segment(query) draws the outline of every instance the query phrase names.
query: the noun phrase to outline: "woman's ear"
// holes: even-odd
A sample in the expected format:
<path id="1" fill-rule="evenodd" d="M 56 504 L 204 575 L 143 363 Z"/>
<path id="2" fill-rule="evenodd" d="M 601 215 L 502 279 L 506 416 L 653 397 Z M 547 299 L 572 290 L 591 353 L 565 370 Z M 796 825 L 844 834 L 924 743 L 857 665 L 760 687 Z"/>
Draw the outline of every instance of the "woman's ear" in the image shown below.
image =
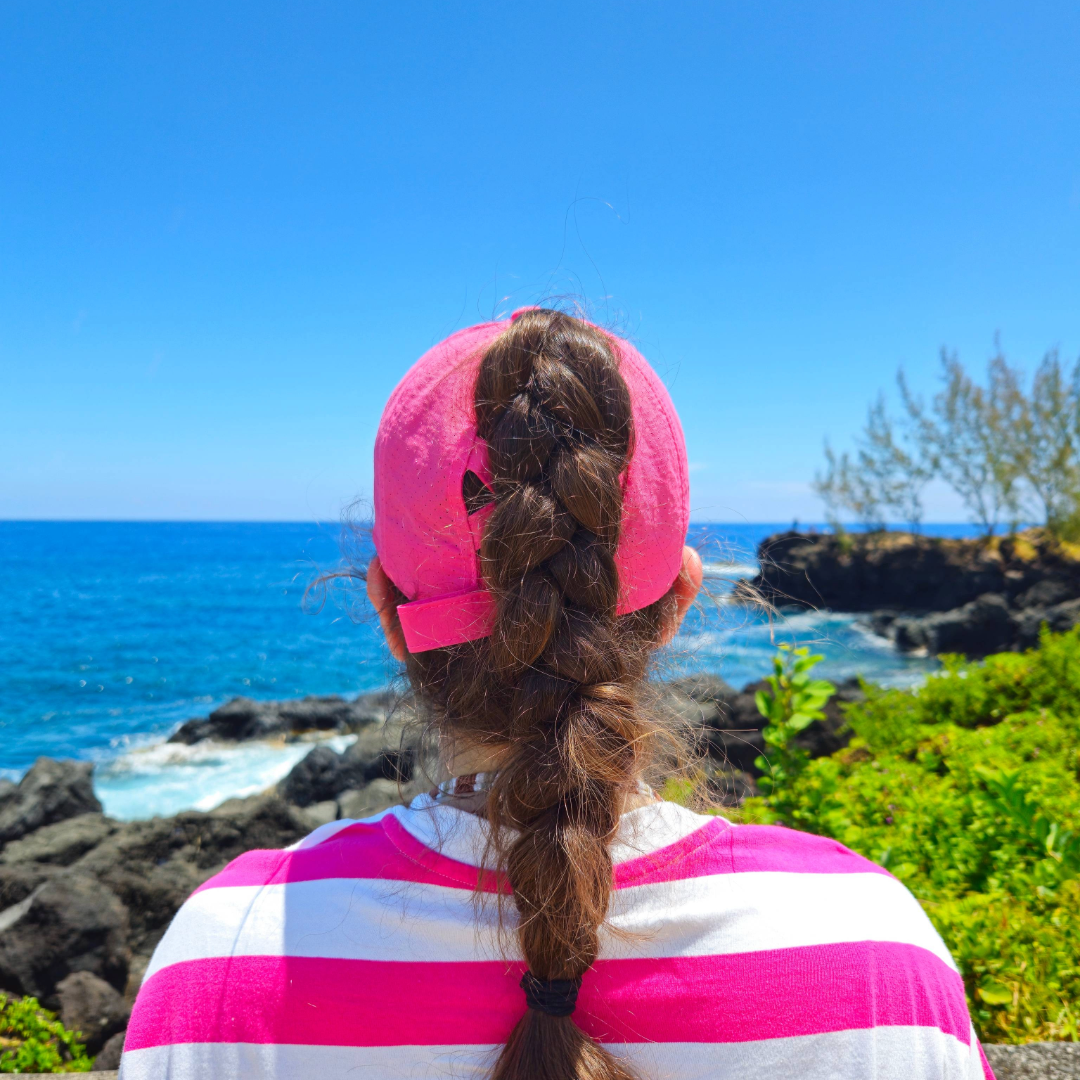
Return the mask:
<path id="1" fill-rule="evenodd" d="M 684 546 L 681 570 L 672 588 L 672 592 L 676 600 L 676 611 L 674 617 L 664 626 L 659 644 L 666 645 L 675 637 L 687 612 L 699 593 L 703 580 L 703 569 L 701 559 L 697 551 L 689 546 Z"/>
<path id="2" fill-rule="evenodd" d="M 404 662 L 407 655 L 407 649 L 400 624 L 396 617 L 396 611 L 398 603 L 393 585 L 382 568 L 379 558 L 374 556 L 367 567 L 366 584 L 368 598 L 378 614 L 382 629 L 392 656 L 400 662 Z"/>

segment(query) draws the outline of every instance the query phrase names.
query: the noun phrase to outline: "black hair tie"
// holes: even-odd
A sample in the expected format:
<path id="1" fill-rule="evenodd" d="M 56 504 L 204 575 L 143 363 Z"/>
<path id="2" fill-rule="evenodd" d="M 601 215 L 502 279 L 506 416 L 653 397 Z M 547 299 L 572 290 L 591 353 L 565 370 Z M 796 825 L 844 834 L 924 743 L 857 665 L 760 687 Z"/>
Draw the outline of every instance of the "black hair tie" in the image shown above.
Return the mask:
<path id="1" fill-rule="evenodd" d="M 526 971 L 520 982 L 520 986 L 524 989 L 528 1008 L 555 1017 L 566 1017 L 574 1012 L 579 989 L 582 981 L 580 976 L 575 979 L 565 980 L 542 980 L 535 977 L 530 971 Z"/>

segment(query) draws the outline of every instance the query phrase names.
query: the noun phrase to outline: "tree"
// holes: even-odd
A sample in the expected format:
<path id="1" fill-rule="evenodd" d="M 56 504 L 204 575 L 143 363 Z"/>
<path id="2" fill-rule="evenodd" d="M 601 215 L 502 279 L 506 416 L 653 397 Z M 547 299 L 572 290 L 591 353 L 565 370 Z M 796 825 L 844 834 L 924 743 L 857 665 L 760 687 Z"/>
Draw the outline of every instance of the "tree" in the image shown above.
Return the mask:
<path id="1" fill-rule="evenodd" d="M 1075 537 L 1080 530 L 1080 464 L 1078 460 L 1078 429 L 1080 425 L 1080 361 L 1067 379 L 1057 351 L 1053 350 L 1045 356 L 1034 376 L 1031 395 L 1022 414 L 1020 467 L 1049 529 L 1057 535 Z"/>
<path id="2" fill-rule="evenodd" d="M 986 535 L 993 535 L 1004 514 L 1012 524 L 1017 519 L 1019 502 L 1018 479 L 1014 432 L 1008 420 L 1017 407 L 1010 395 L 1019 382 L 1000 356 L 991 362 L 987 390 L 977 385 L 965 371 L 955 354 L 941 352 L 943 389 L 935 396 L 929 409 L 911 393 L 902 372 L 897 377 L 904 405 L 927 463 L 929 473 L 946 481 L 961 498 L 972 517 Z"/>
<path id="3" fill-rule="evenodd" d="M 812 487 L 826 505 L 826 518 L 835 530 L 839 531 L 841 511 L 848 510 L 869 530 L 883 529 L 885 522 L 880 498 L 868 479 L 851 460 L 850 455 L 846 452 L 837 457 L 826 439 L 824 450 L 826 461 L 826 471 L 815 475 Z"/>
<path id="4" fill-rule="evenodd" d="M 831 521 L 838 523 L 841 510 L 850 512 L 870 528 L 882 528 L 888 518 L 912 521 L 917 527 L 922 515 L 921 492 L 928 479 L 942 479 L 960 496 L 974 523 L 989 537 L 1003 522 L 1014 532 L 1022 519 L 1040 518 L 1054 535 L 1066 539 L 1080 538 L 1080 361 L 1067 375 L 1055 350 L 1045 355 L 1026 394 L 1021 371 L 1009 365 L 999 349 L 988 365 L 985 385 L 978 384 L 965 370 L 955 353 L 941 352 L 941 388 L 928 405 L 911 392 L 902 371 L 896 376 L 905 413 L 898 426 L 889 416 L 882 396 L 871 406 L 853 456 L 846 451 L 838 456 L 826 442 L 826 471 L 816 475 L 813 487 L 825 503 Z"/>
<path id="5" fill-rule="evenodd" d="M 921 491 L 929 475 L 916 450 L 907 449 L 888 415 L 883 394 L 868 410 L 867 422 L 858 443 L 854 460 L 846 451 L 838 457 L 829 444 L 825 443 L 826 471 L 816 474 L 812 487 L 825 503 L 829 521 L 835 525 L 839 522 L 840 510 L 850 510 L 868 529 L 882 529 L 889 515 L 910 522 L 917 531 L 922 519 Z"/>

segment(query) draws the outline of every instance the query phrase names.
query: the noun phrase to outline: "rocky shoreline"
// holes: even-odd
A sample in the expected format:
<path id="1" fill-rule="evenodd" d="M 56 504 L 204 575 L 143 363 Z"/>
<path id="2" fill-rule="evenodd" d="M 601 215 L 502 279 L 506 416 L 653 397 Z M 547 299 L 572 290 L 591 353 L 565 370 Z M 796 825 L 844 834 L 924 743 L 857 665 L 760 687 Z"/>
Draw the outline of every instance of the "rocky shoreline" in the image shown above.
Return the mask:
<path id="1" fill-rule="evenodd" d="M 152 952 L 181 903 L 198 886 L 245 850 L 288 847 L 319 825 L 340 818 L 362 818 L 430 787 L 410 735 L 416 716 L 410 702 L 387 692 L 346 700 L 334 697 L 271 702 L 237 698 L 205 717 L 186 722 L 171 740 L 191 744 L 210 739 L 235 742 L 258 738 L 305 740 L 333 734 L 355 735 L 355 741 L 341 753 L 316 744 L 275 789 L 256 796 L 229 800 L 210 812 L 187 811 L 171 816 L 124 823 L 105 816 L 93 790 L 91 764 L 40 758 L 18 784 L 0 781 L 0 990 L 36 996 L 46 1007 L 57 1010 L 66 1026 L 82 1031 L 99 1068 L 115 1068 L 130 1008 Z M 657 686 L 654 706 L 691 737 L 718 801 L 735 806 L 755 790 L 755 759 L 762 751 L 761 720 L 753 701 L 757 683 L 738 691 L 712 675 Z M 812 756 L 831 753 L 846 743 L 840 704 L 860 696 L 857 684 L 844 684 L 828 706 L 826 721 L 812 725 L 799 737 Z"/>
<path id="2" fill-rule="evenodd" d="M 415 715 L 410 703 L 387 692 L 347 700 L 331 697 L 267 703 L 238 697 L 209 715 L 183 724 L 171 739 L 190 744 L 209 739 L 235 742 L 255 738 L 302 740 L 330 734 L 355 734 L 356 740 L 341 753 L 317 744 L 273 790 L 249 798 L 231 799 L 209 812 L 190 811 L 143 821 L 121 822 L 105 817 L 92 788 L 92 767 L 87 763 L 40 758 L 17 785 L 0 781 L 0 991 L 33 995 L 58 1013 L 67 1027 L 82 1030 L 98 1071 L 117 1068 L 128 1016 L 151 954 L 181 903 L 194 889 L 245 850 L 286 847 L 327 821 L 366 816 L 429 787 L 410 735 Z M 703 675 L 656 686 L 653 707 L 691 738 L 718 801 L 735 806 L 755 791 L 755 758 L 762 752 L 761 721 L 752 698 L 760 683 L 737 690 L 715 676 Z M 1080 1080 L 1080 1044 L 1034 1044 L 1024 1047 L 987 1047 L 987 1053 L 1001 1080 Z M 798 737 L 812 756 L 832 753 L 847 743 L 840 705 L 860 698 L 858 685 L 846 682 L 828 704 L 826 719 L 812 725 Z"/>
<path id="3" fill-rule="evenodd" d="M 777 607 L 824 608 L 865 614 L 866 625 L 904 651 L 931 654 L 958 652 L 977 657 L 1000 651 L 1027 649 L 1036 643 L 1042 625 L 1060 633 L 1080 623 L 1080 547 L 1055 541 L 1042 530 L 1031 529 L 1012 537 L 970 540 L 953 540 L 899 532 L 825 534 L 790 531 L 769 537 L 758 547 L 760 573 L 739 590 L 744 597 L 762 600 Z"/>

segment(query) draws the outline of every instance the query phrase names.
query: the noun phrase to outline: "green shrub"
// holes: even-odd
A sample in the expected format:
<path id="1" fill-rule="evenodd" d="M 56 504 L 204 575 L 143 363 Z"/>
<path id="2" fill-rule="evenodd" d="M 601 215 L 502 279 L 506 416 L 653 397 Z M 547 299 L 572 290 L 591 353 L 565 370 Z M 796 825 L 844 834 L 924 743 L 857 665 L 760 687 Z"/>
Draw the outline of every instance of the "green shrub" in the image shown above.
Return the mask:
<path id="1" fill-rule="evenodd" d="M 0 1073 L 20 1073 L 31 1072 L 54 1073 L 88 1072 L 91 1068 L 91 1060 L 86 1056 L 84 1046 L 77 1041 L 79 1034 L 67 1031 L 52 1013 L 42 1008 L 33 997 L 15 998 L 0 991 Z"/>
<path id="2" fill-rule="evenodd" d="M 984 1041 L 1080 1040 L 1080 629 L 1061 635 L 1043 634 L 1039 648 L 1026 653 L 995 655 L 978 664 L 947 657 L 943 671 L 915 690 L 884 690 L 867 684 L 865 701 L 847 707 L 846 718 L 853 734 L 850 746 L 830 757 L 818 759 L 743 808 L 743 820 L 780 823 L 832 837 L 889 869 L 912 890 L 956 957 L 964 976 L 973 1017 Z"/>
<path id="3" fill-rule="evenodd" d="M 824 718 L 824 706 L 837 690 L 833 683 L 823 680 L 812 679 L 810 672 L 824 657 L 819 654 L 811 654 L 808 647 L 793 648 L 782 643 L 773 662 L 773 673 L 765 679 L 771 690 L 758 690 L 755 696 L 756 707 L 767 723 L 762 733 L 767 752 L 756 759 L 755 764 L 760 771 L 759 786 L 768 793 L 790 781 L 804 768 L 810 755 L 792 740 L 813 722 Z"/>

